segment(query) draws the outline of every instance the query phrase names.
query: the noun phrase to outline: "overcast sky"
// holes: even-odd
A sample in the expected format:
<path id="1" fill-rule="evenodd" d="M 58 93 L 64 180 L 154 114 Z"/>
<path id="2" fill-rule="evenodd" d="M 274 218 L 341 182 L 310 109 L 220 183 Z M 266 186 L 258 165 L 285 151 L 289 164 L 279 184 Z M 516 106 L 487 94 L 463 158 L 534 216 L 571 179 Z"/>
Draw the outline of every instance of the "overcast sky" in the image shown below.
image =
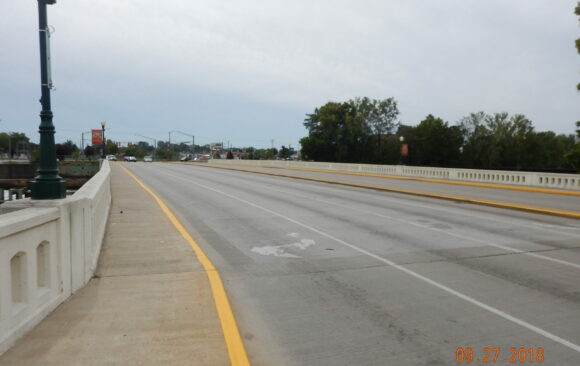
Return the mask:
<path id="1" fill-rule="evenodd" d="M 563 0 L 375 0 L 285 0 L 206 1 L 188 0 L 60 0 L 49 8 L 49 24 L 55 28 L 51 39 L 53 79 L 56 88 L 52 97 L 57 142 L 71 139 L 79 145 L 82 131 L 99 128 L 99 120 L 107 120 L 107 137 L 119 141 L 139 141 L 135 133 L 167 141 L 169 131 L 177 130 L 196 135 L 196 143 L 229 142 L 236 146 L 269 146 L 272 138 L 275 145 L 298 145 L 299 139 L 307 134 L 302 124 L 306 114 L 328 101 L 343 101 L 359 96 L 374 98 L 394 97 L 399 103 L 401 123 L 415 125 L 430 113 L 453 124 L 472 111 L 522 113 L 532 120 L 536 129 L 572 134 L 580 117 L 580 95 L 575 88 L 580 79 L 580 60 L 573 43 L 580 35 L 577 17 L 572 13 L 577 1 Z M 40 98 L 37 1 L 31 0 L 0 0 L 0 131 L 20 131 L 38 141 Z M 172 141 L 190 141 L 189 136 L 172 133 Z"/>

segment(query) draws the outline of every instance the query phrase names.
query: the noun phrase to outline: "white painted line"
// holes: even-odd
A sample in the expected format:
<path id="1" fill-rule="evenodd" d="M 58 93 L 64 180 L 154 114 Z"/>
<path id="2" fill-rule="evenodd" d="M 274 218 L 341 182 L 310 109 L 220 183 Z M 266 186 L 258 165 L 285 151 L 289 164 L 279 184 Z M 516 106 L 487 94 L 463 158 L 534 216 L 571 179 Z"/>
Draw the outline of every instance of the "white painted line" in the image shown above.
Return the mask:
<path id="1" fill-rule="evenodd" d="M 419 208 L 426 208 L 440 211 L 452 214 L 454 215 L 465 216 L 482 220 L 491 221 L 493 222 L 506 223 L 503 221 L 492 217 L 474 214 L 463 208 L 450 209 L 445 207 L 435 205 L 431 206 L 413 203 L 404 203 L 396 199 L 388 199 L 381 196 L 382 201 L 399 203 L 398 204 L 411 206 Z M 539 221 L 527 220 L 522 223 L 522 219 L 516 220 L 520 222 L 513 222 L 515 218 L 511 218 L 511 222 L 516 225 L 540 231 L 549 231 L 555 234 L 580 238 L 580 234 L 572 232 L 564 231 L 565 230 L 580 230 L 580 228 L 575 228 L 553 225 L 549 225 Z M 458 213 L 457 210 L 460 210 L 464 212 Z M 530 224 L 526 221 L 531 221 Z"/>
<path id="2" fill-rule="evenodd" d="M 352 249 L 362 254 L 366 255 L 375 259 L 407 274 L 423 281 L 446 292 L 464 300 L 507 320 L 508 320 L 544 337 L 552 340 L 577 352 L 580 353 L 580 346 L 545 330 L 482 302 L 433 280 L 409 269 L 380 256 L 335 237 L 327 233 L 272 210 L 229 194 L 220 190 L 203 185 L 176 175 L 171 175 L 177 178 L 185 180 L 189 183 L 214 192 L 238 201 L 291 222 Z"/>
<path id="3" fill-rule="evenodd" d="M 474 214 L 468 210 L 460 207 L 450 209 L 440 205 L 426 205 L 412 202 L 411 200 L 403 200 L 392 197 L 378 196 L 372 198 L 381 201 L 419 208 L 425 208 L 444 212 L 458 216 L 465 216 L 488 221 L 503 223 L 506 223 L 504 221 L 491 217 L 482 215 Z M 512 217 L 510 222 L 516 225 L 540 231 L 548 231 L 560 235 L 580 238 L 580 233 L 565 231 L 568 230 L 580 231 L 580 227 L 567 227 L 563 226 L 546 224 L 546 223 L 529 219 L 514 218 Z M 325 190 L 334 192 L 340 194 L 344 194 L 344 188 L 340 190 L 329 185 Z M 244 174 L 237 171 L 233 171 L 221 170 L 225 173 L 227 172 L 236 176 Z M 359 195 L 368 195 L 368 192 L 354 189 L 352 191 Z M 271 176 L 271 178 L 281 178 Z M 458 211 L 463 211 L 460 213 L 456 212 Z M 180 169 L 179 172 L 184 171 Z M 302 182 L 306 184 L 306 181 Z"/>
<path id="4" fill-rule="evenodd" d="M 451 209 L 438 205 L 427 205 L 415 203 L 408 201 L 403 202 L 402 200 L 394 198 L 387 198 L 383 196 L 378 198 L 381 201 L 420 208 L 425 208 L 444 212 L 459 216 L 465 216 L 488 221 L 503 223 L 505 222 L 492 217 L 474 214 L 466 209 L 460 207 Z M 530 220 L 523 221 L 520 219 L 513 224 L 520 226 L 540 231 L 549 231 L 556 234 L 578 238 L 580 238 L 580 234 L 572 232 L 562 231 L 565 230 L 580 230 L 580 228 L 574 228 L 552 225 L 548 225 L 542 222 Z M 340 191 L 333 189 L 335 192 L 340 193 Z M 515 218 L 511 218 L 511 222 L 513 222 Z M 463 212 L 458 213 L 459 210 Z M 542 228 L 538 229 L 540 225 Z M 530 223 L 526 222 L 531 221 Z"/>
<path id="5" fill-rule="evenodd" d="M 474 238 L 442 229 L 439 229 L 391 216 L 385 215 L 370 211 L 354 208 L 353 206 L 341 204 L 325 200 L 314 198 L 299 194 L 286 192 L 273 188 L 267 187 L 273 191 L 288 194 L 310 200 L 315 200 L 319 202 L 340 207 L 347 208 L 347 209 L 399 222 L 413 226 L 437 232 L 454 237 L 469 241 L 475 242 L 505 250 L 513 253 L 522 254 L 544 260 L 580 269 L 580 264 L 570 262 L 523 250 L 500 244 Z"/>
<path id="6" fill-rule="evenodd" d="M 267 187 L 271 191 L 288 194 L 310 200 L 314 199 L 319 202 L 346 208 L 363 213 L 370 214 L 379 217 L 399 222 L 421 228 L 437 232 L 454 237 L 478 243 L 508 251 L 513 253 L 522 254 L 539 259 L 548 261 L 580 269 L 580 264 L 574 263 L 527 251 L 500 244 L 474 238 L 467 236 L 436 228 L 406 220 L 365 210 L 357 209 L 351 206 L 311 197 L 295 193 L 289 193 L 275 188 Z M 415 205 L 417 206 L 431 209 L 432 207 L 421 205 Z M 568 234 L 575 236 L 577 236 L 569 232 Z"/>
<path id="7" fill-rule="evenodd" d="M 314 240 L 308 239 L 302 239 L 299 241 L 294 243 L 275 246 L 252 247 L 251 250 L 253 252 L 261 255 L 268 256 L 273 255 L 271 256 L 290 258 L 301 258 L 300 256 L 295 254 L 289 253 L 285 250 L 295 248 L 299 250 L 304 250 L 311 246 L 316 244 Z"/>

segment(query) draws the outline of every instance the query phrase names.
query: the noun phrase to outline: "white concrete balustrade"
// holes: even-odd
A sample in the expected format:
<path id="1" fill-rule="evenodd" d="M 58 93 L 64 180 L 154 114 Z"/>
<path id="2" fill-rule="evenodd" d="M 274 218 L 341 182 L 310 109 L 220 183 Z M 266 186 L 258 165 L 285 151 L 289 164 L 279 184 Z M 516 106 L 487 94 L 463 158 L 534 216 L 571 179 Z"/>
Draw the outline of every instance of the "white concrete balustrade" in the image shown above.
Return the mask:
<path id="1" fill-rule="evenodd" d="M 245 164 L 266 167 L 295 168 L 338 171 L 367 174 L 388 175 L 404 177 L 422 178 L 479 183 L 499 184 L 574 190 L 580 190 L 580 174 L 563 174 L 514 171 L 481 170 L 469 169 L 443 168 L 394 165 L 383 165 L 313 162 L 273 160 L 242 160 L 212 159 L 209 163 L 214 164 L 230 165 Z"/>
<path id="2" fill-rule="evenodd" d="M 16 209 L 19 205 L 31 207 L 0 215 L 0 355 L 4 352 L 20 337 L 37 324 L 49 313 L 76 291 L 84 286 L 92 277 L 96 268 L 107 222 L 111 199 L 109 162 L 104 161 L 100 171 L 73 195 L 62 200 L 14 202 Z"/>

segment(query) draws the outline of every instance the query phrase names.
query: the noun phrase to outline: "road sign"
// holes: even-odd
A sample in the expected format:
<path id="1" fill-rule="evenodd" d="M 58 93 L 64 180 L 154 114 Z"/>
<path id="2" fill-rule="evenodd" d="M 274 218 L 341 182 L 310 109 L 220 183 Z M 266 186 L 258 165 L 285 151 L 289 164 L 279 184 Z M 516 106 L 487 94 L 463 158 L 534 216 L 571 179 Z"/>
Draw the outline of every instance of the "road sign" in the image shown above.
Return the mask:
<path id="1" fill-rule="evenodd" d="M 93 129 L 92 132 L 92 145 L 95 146 L 102 145 L 103 143 L 103 131 L 99 129 Z"/>

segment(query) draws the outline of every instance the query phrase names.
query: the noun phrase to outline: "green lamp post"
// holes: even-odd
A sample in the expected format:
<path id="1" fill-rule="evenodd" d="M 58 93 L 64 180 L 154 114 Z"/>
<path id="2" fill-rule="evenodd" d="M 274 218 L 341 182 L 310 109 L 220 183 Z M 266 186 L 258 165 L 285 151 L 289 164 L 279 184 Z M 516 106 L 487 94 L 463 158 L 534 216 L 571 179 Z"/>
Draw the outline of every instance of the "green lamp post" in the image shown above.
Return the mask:
<path id="1" fill-rule="evenodd" d="M 36 200 L 47 199 L 58 199 L 66 197 L 65 183 L 58 173 L 58 167 L 56 158 L 55 141 L 54 137 L 55 129 L 52 121 L 53 117 L 50 100 L 50 91 L 52 84 L 50 72 L 49 31 L 47 23 L 47 5 L 55 4 L 57 0 L 38 0 L 39 20 L 40 56 L 41 66 L 41 98 L 42 110 L 40 113 L 41 122 L 39 127 L 40 139 L 40 155 L 38 173 L 34 180 L 30 182 L 31 192 L 31 198 Z"/>
<path id="2" fill-rule="evenodd" d="M 105 159 L 106 155 L 105 148 L 106 150 L 106 145 L 105 132 L 106 120 L 105 122 L 104 120 L 100 122 L 102 129 L 102 153 L 101 155 L 102 159 Z"/>

